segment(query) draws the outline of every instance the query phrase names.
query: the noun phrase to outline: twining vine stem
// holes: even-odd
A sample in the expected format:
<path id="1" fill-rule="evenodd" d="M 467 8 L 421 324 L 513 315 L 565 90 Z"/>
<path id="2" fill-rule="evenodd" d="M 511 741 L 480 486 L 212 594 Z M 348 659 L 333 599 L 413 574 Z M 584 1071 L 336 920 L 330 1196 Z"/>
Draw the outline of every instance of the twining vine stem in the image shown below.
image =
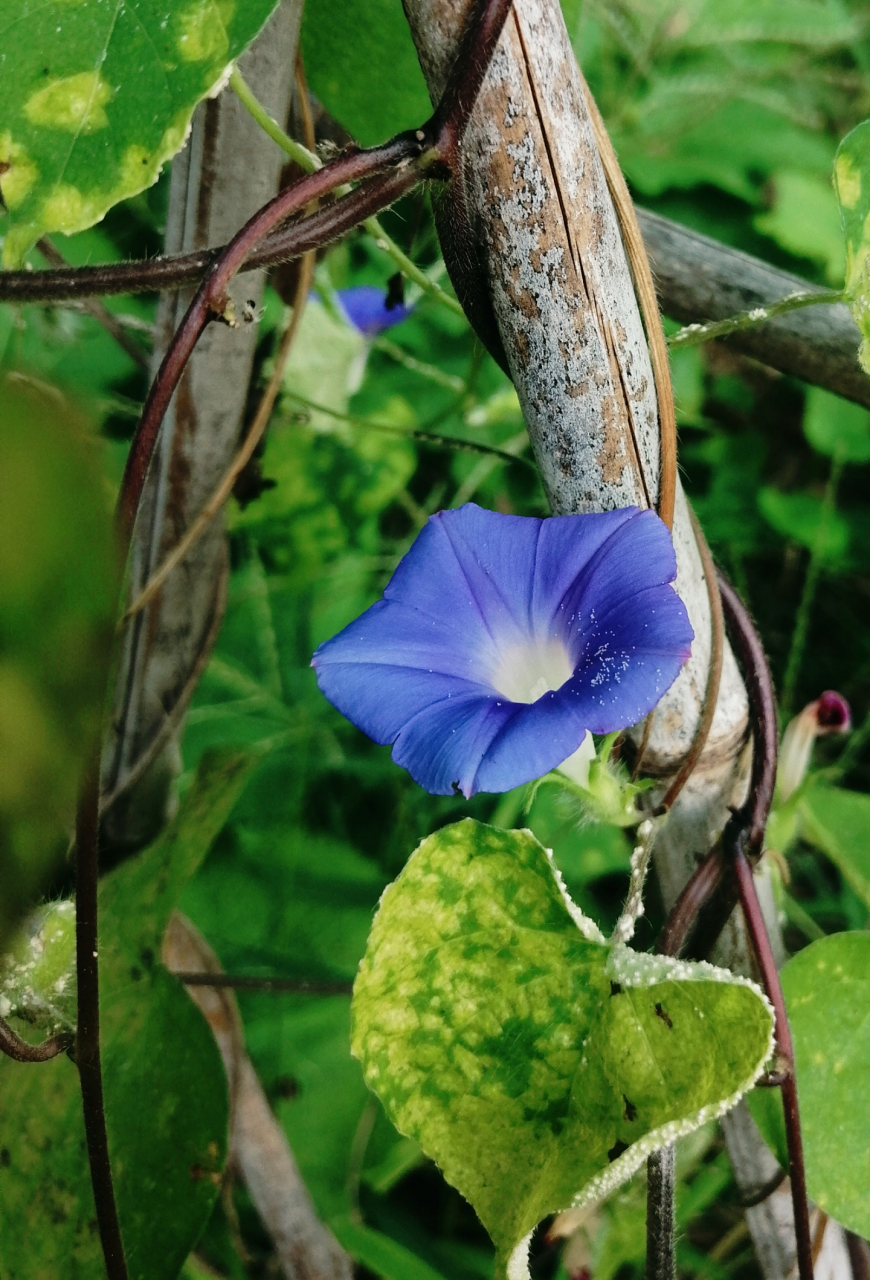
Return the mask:
<path id="1" fill-rule="evenodd" d="M 762 853 L 765 829 L 775 789 L 777 760 L 777 729 L 775 696 L 769 668 L 758 633 L 742 601 L 723 574 L 717 574 L 724 615 L 746 681 L 753 734 L 753 757 L 749 793 L 746 803 L 732 815 L 718 843 L 699 866 L 679 896 L 660 937 L 657 949 L 666 954 L 679 955 L 703 908 L 722 890 L 726 875 L 736 882 L 743 913 L 763 984 L 774 1010 L 776 1048 L 786 1068 L 766 1083 L 779 1085 L 782 1090 L 795 1225 L 798 1272 L 800 1280 L 813 1280 L 813 1250 L 792 1043 L 783 994 L 768 934 L 755 888 L 753 868 Z M 726 891 L 724 898 L 726 909 L 734 900 Z M 662 1206 L 656 1203 L 655 1212 L 661 1217 Z"/>
<path id="2" fill-rule="evenodd" d="M 723 834 L 723 846 L 736 874 L 742 908 L 761 974 L 762 982 L 774 1009 L 776 1046 L 787 1067 L 781 1084 L 795 1224 L 799 1280 L 813 1280 L 813 1251 L 792 1042 L 783 993 L 754 883 L 753 866 L 763 850 L 764 831 L 773 798 L 776 779 L 777 743 L 776 707 L 772 679 L 758 633 L 739 595 L 720 573 L 720 588 L 729 631 L 746 679 L 753 725 L 753 762 L 750 797 L 745 806 L 729 821 Z"/>
<path id="3" fill-rule="evenodd" d="M 100 752 L 98 744 L 93 751 L 82 785 L 76 823 L 76 934 L 77 1024 L 75 1052 L 80 1081 L 88 1156 L 98 1224 L 108 1280 L 126 1280 L 128 1276 L 112 1180 L 104 1104 L 100 1048 L 99 974 L 98 959 L 99 791 Z"/>
<path id="4" fill-rule="evenodd" d="M 367 151 L 351 150 L 292 184 L 257 212 L 216 258 L 207 263 L 208 271 L 171 342 L 147 398 L 129 454 L 118 501 L 117 520 L 121 553 L 128 553 L 142 492 L 165 412 L 197 342 L 209 323 L 220 318 L 232 322 L 226 290 L 231 279 L 252 257 L 268 235 L 311 203 L 352 182 L 363 184 L 327 207 L 302 218 L 278 235 L 296 237 L 297 252 L 315 249 L 391 204 L 425 177 L 449 179 L 457 167 L 463 134 L 511 5 L 511 0 L 481 0 L 467 27 L 441 102 L 428 123 Z M 89 1162 L 100 1235 L 108 1280 L 128 1280 L 112 1179 L 102 1085 L 99 1031 L 98 909 L 100 763 L 98 749 L 94 751 L 82 783 L 76 829 L 77 888 L 76 963 L 78 990 L 78 1027 L 75 1056 L 79 1067 Z"/>

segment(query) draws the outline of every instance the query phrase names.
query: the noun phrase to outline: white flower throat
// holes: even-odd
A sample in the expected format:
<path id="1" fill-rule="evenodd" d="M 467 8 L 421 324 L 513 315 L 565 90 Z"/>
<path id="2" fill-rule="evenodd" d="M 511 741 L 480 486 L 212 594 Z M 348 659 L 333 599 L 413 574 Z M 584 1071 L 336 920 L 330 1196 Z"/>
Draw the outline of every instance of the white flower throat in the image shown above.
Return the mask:
<path id="1" fill-rule="evenodd" d="M 502 651 L 492 678 L 493 687 L 509 701 L 528 704 L 534 703 L 549 691 L 556 691 L 572 677 L 575 669 L 563 641 L 556 639 L 530 640 Z"/>

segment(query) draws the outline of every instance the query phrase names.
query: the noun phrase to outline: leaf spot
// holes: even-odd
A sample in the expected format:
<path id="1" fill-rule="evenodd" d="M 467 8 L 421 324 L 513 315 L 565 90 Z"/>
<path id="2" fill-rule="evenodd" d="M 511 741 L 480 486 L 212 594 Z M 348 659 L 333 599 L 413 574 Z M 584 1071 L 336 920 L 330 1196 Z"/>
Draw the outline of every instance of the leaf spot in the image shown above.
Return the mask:
<path id="1" fill-rule="evenodd" d="M 113 89 L 102 80 L 98 72 L 91 71 L 53 80 L 30 96 L 24 106 L 24 113 L 30 122 L 41 127 L 57 129 L 77 134 L 90 134 L 107 127 L 109 122 L 104 108 L 113 96 Z"/>

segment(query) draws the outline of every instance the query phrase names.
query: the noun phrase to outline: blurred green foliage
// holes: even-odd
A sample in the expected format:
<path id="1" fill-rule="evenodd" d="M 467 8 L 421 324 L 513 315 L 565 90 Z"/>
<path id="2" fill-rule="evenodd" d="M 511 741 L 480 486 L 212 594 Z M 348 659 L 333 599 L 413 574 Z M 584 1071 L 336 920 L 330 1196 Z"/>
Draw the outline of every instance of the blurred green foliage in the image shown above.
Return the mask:
<path id="1" fill-rule="evenodd" d="M 226 1075 L 215 1040 L 203 1016 L 159 960 L 163 934 L 183 886 L 201 862 L 229 814 L 253 764 L 246 754 L 234 751 L 205 761 L 175 820 L 149 850 L 106 876 L 100 883 L 101 1024 L 106 1116 L 120 1224 L 131 1280 L 148 1280 L 175 1275 L 201 1232 L 216 1198 L 226 1155 L 229 1106 Z M 78 1072 L 64 1054 L 39 1067 L 0 1058 L 0 1088 L 5 1102 L 0 1120 L 0 1275 L 32 1280 L 47 1274 L 100 1277 L 103 1264 L 88 1166 Z M 20 1035 L 29 1033 L 24 1020 L 12 1019 Z"/>
<path id="2" fill-rule="evenodd" d="M 277 485 L 229 514 L 232 569 L 227 620 L 190 712 L 183 748 L 186 783 L 209 747 L 256 746 L 264 760 L 181 901 L 229 970 L 346 982 L 354 975 L 377 898 L 424 835 L 464 816 L 531 828 L 555 853 L 573 897 L 608 931 L 625 893 L 630 848 L 623 832 L 584 823 L 565 798 L 543 788 L 526 818 L 520 794 L 462 800 L 427 796 L 319 696 L 309 663 L 313 649 L 374 601 L 430 512 L 465 500 L 516 514 L 545 514 L 542 490 L 529 467 L 403 435 L 413 429 L 529 455 L 516 396 L 461 319 L 424 297 L 387 343 L 367 344 L 329 312 L 330 290 L 364 282 L 385 287 L 394 265 L 368 238 L 352 236 L 327 254 L 258 466 Z M 638 202 L 821 284 L 842 285 L 844 259 L 830 174 L 839 140 L 870 113 L 870 26 L 864 0 L 564 0 L 569 30 Z M 833 686 L 849 697 L 859 727 L 850 740 L 819 743 L 816 763 L 856 793 L 870 791 L 870 524 L 868 418 L 865 412 L 713 344 L 674 354 L 683 479 L 716 556 L 755 613 L 778 682 L 789 664 L 811 556 L 819 570 L 797 659 L 794 708 Z M 492 1249 L 469 1207 L 372 1103 L 348 1048 L 348 998 L 241 992 L 248 1047 L 320 1210 L 365 1271 L 392 1280 L 491 1277 Z M 421 121 L 429 105 L 398 0 L 353 0 L 339 21 L 327 0 L 309 0 L 302 39 L 310 82 L 329 110 L 365 143 Z M 85 400 L 102 436 L 88 448 L 106 491 L 114 487 L 146 388 L 145 374 L 85 312 L 71 307 L 0 307 L 0 358 Z M 59 485 L 51 461 L 65 438 L 55 421 L 50 449 L 32 446 L 49 424 L 33 426 L 21 483 L 0 466 L 3 494 L 31 493 L 0 528 L 0 587 L 6 556 L 62 526 L 63 582 L 99 630 L 105 623 L 106 513 L 100 482 Z M 96 662 L 49 639 L 60 615 L 27 606 L 13 658 L 41 673 L 30 691 L 62 725 L 33 758 L 52 773 L 51 805 L 27 810 L 29 866 L 64 847 L 84 731 L 92 721 Z M 758 1275 L 719 1136 L 709 1135 L 680 1167 L 681 1273 L 750 1280 Z M 864 929 L 869 909 L 849 863 L 865 831 L 821 815 L 840 843 L 798 838 L 791 847 L 789 895 L 816 930 Z M 58 242 L 72 263 L 153 254 L 162 244 L 167 187 L 165 179 L 110 212 L 100 226 Z M 238 1188 L 230 1208 L 216 1207 L 189 1275 L 256 1276 L 269 1268 L 271 1247 L 247 1195 Z M 587 1231 L 594 1275 L 630 1280 L 643 1274 L 642 1185 L 637 1182 L 578 1227 L 569 1248 Z M 426 269 L 439 270 L 428 197 L 416 193 L 384 218 L 391 236 Z M 269 288 L 257 357 L 260 380 L 266 378 L 285 308 Z M 153 298 L 117 298 L 107 303 L 145 346 L 154 312 Z M 560 1246 L 540 1235 L 533 1242 L 534 1275 L 561 1278 Z M 81 662 L 73 711 L 50 679 Z M 650 946 L 662 915 L 653 890 L 637 945 Z M 810 940 L 794 916 L 785 937 L 795 952 Z M 27 737 L 15 734 L 9 752 L 20 769 Z M 12 415 L 7 396 L 0 412 L 0 442 Z M 0 754 L 13 720 L 0 715 Z"/>
<path id="3" fill-rule="evenodd" d="M 42 893 L 69 841 L 81 772 L 99 729 L 116 595 L 116 568 L 108 489 L 100 473 L 98 448 L 83 419 L 57 390 L 21 375 L 0 373 L 0 770 L 0 947 L 25 907 Z"/>

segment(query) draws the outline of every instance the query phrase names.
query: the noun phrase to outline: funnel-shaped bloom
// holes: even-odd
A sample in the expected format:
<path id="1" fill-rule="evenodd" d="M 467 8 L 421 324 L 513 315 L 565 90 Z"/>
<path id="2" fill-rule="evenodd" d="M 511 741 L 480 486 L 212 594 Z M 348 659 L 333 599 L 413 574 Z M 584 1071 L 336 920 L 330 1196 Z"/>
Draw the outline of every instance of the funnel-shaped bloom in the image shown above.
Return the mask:
<path id="1" fill-rule="evenodd" d="M 394 743 L 393 756 L 428 791 L 439 794 L 505 791 L 545 774 L 576 751 L 587 730 L 601 734 L 636 723 L 658 702 L 688 657 L 693 634 L 685 608 L 671 586 L 677 570 L 670 533 L 654 513 L 631 508 L 603 514 L 536 519 L 497 514 L 471 504 L 433 516 L 399 565 L 380 602 L 316 651 L 312 660 L 322 692 L 345 716 L 380 744 Z"/>

